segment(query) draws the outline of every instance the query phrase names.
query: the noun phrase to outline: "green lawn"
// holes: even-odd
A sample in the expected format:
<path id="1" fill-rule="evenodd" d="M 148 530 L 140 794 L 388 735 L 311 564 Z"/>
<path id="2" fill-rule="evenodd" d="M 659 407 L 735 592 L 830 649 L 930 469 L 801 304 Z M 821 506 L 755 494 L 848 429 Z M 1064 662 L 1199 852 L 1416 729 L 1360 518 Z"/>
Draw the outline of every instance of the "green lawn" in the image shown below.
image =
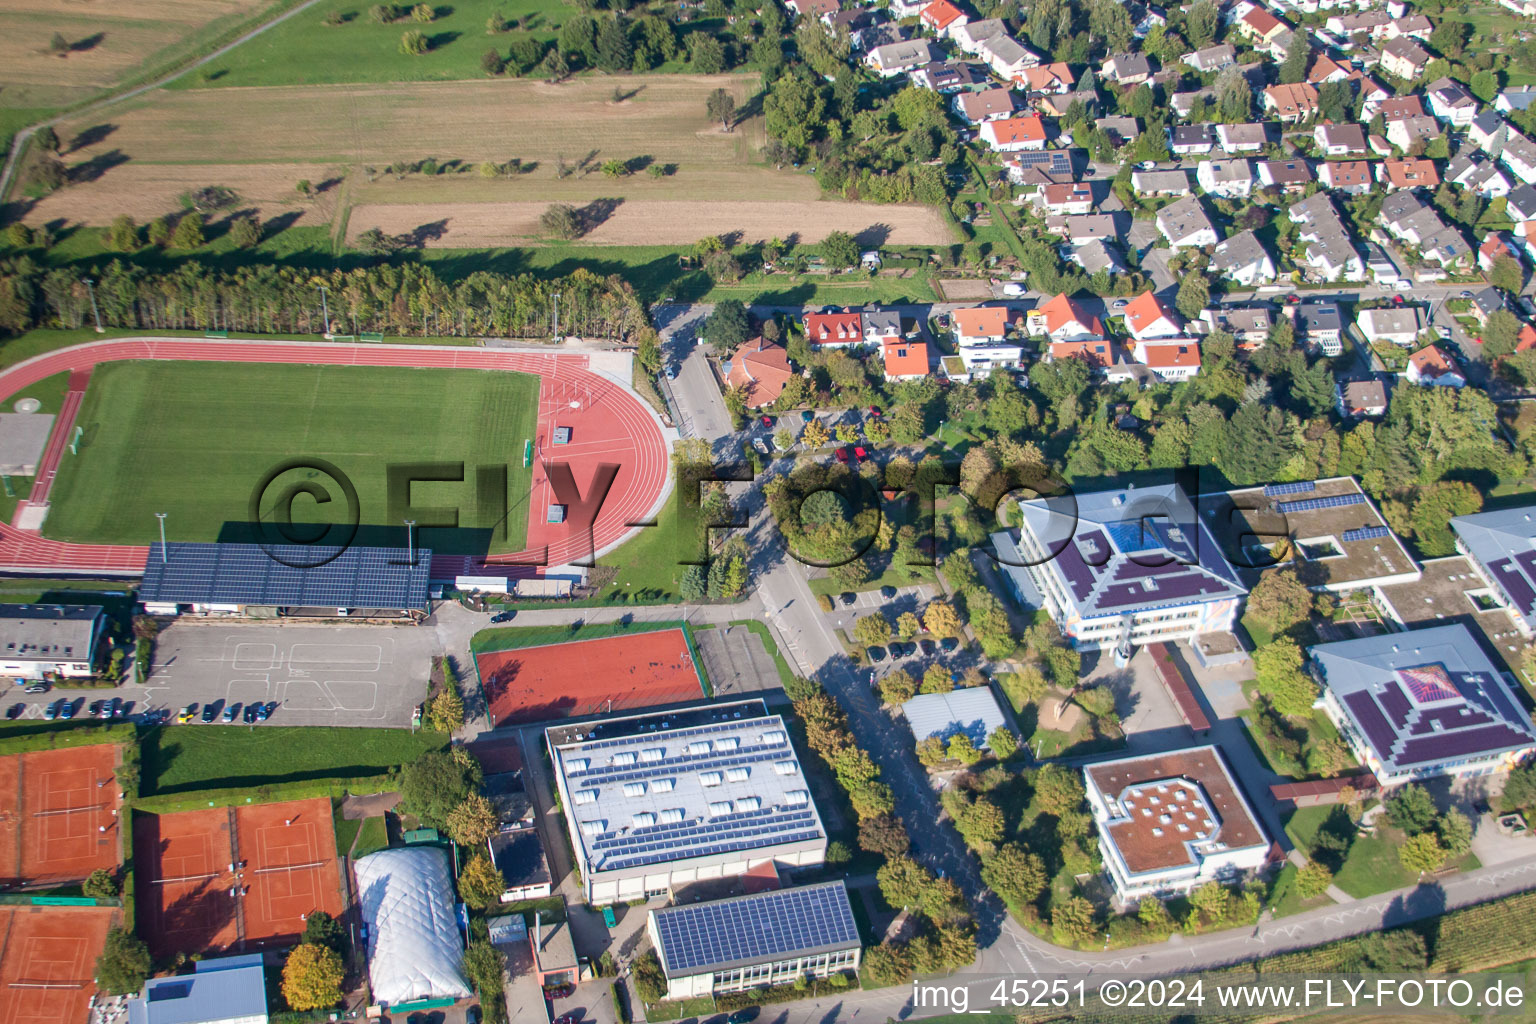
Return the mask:
<path id="1" fill-rule="evenodd" d="M 524 648 L 681 628 L 684 623 L 677 621 L 651 622 L 577 623 L 570 626 L 509 627 L 488 628 L 475 633 L 471 641 L 472 653 L 513 650 Z"/>
<path id="2" fill-rule="evenodd" d="M 524 542 L 532 471 L 521 466 L 522 443 L 535 435 L 538 378 L 523 374 L 431 369 L 134 361 L 103 364 L 94 371 L 79 421 L 85 432 L 78 457 L 67 456 L 60 469 L 45 533 L 55 539 L 101 543 L 148 543 L 157 537 L 156 513 L 164 512 L 172 539 L 199 541 L 252 536 L 250 503 L 264 479 L 289 460 L 318 459 L 333 463 L 356 486 L 358 543 L 400 545 L 405 539 L 401 521 L 408 514 L 401 486 L 390 496 L 387 475 L 390 464 L 434 462 L 463 465 L 462 482 L 419 482 L 408 488 L 421 547 L 465 553 L 520 550 Z M 342 488 L 309 468 L 285 471 L 262 492 L 263 536 L 280 537 L 272 521 L 291 497 L 294 522 L 283 535 L 314 544 L 327 534 L 315 524 L 348 522 Z M 476 466 L 507 466 L 508 500 L 479 502 Z M 322 490 L 312 498 L 300 490 L 315 485 Z"/>
<path id="3" fill-rule="evenodd" d="M 361 820 L 361 827 L 357 832 L 356 841 L 351 854 L 354 860 L 389 847 L 386 818 L 382 815 Z"/>
<path id="4" fill-rule="evenodd" d="M 1357 834 L 1351 843 L 1343 863 L 1335 874 L 1334 883 L 1346 893 L 1358 899 L 1413 885 L 1418 881 L 1417 876 L 1402 865 L 1398 853 L 1404 837 L 1400 831 L 1377 819 L 1375 835 Z M 1286 832 L 1296 846 L 1310 856 L 1318 831 L 1336 808 L 1331 806 L 1297 808 L 1286 821 Z M 1481 865 L 1475 855 L 1469 853 L 1447 866 L 1463 870 L 1471 870 Z"/>
<path id="5" fill-rule="evenodd" d="M 348 819 L 343 817 L 341 813 L 341 801 L 333 799 L 333 825 L 338 856 L 348 856 L 362 824 L 361 819 Z"/>
<path id="6" fill-rule="evenodd" d="M 164 727 L 147 733 L 142 741 L 142 794 L 148 796 L 226 787 L 253 787 L 274 782 L 340 778 L 378 775 L 418 757 L 424 751 L 443 748 L 447 739 L 441 734 L 425 731 L 331 727 L 288 727 L 264 725 L 251 729 L 215 726 L 189 725 Z"/>
<path id="7" fill-rule="evenodd" d="M 438 15 L 431 23 L 417 23 L 408 17 L 388 25 L 372 21 L 368 0 L 325 0 L 291 18 L 208 66 L 176 82 L 173 88 L 377 82 L 454 80 L 484 77 L 479 59 L 492 46 L 505 57 L 511 41 L 524 31 L 542 40 L 550 40 L 575 9 L 557 0 L 460 0 L 434 6 Z M 421 30 L 432 48 L 423 56 L 404 55 L 398 49 L 403 32 Z M 516 34 L 487 35 L 487 19 L 496 11 L 517 22 Z M 339 26 L 326 26 L 323 21 L 332 11 L 347 19 Z M 404 2 L 402 12 L 413 5 Z"/>

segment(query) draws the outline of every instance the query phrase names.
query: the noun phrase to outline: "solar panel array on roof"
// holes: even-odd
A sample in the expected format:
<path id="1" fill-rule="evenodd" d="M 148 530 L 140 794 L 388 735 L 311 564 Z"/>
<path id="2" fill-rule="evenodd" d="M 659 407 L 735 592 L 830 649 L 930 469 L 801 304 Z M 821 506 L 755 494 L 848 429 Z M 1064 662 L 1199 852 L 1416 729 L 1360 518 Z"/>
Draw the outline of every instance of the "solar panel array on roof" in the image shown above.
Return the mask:
<path id="1" fill-rule="evenodd" d="M 1379 525 L 1375 525 L 1343 531 L 1342 538 L 1344 542 L 1349 542 L 1388 537 L 1392 533 L 1388 527 Z"/>
<path id="2" fill-rule="evenodd" d="M 1293 482 L 1267 485 L 1263 489 L 1263 494 L 1267 497 L 1273 497 L 1293 494 L 1313 492 L 1316 488 L 1316 481 L 1299 481 Z"/>
<path id="3" fill-rule="evenodd" d="M 669 976 L 701 973 L 707 969 L 747 963 L 768 963 L 832 949 L 853 948 L 861 944 L 843 883 L 839 881 L 716 901 L 666 908 L 653 913 L 662 961 Z"/>
<path id="4" fill-rule="evenodd" d="M 287 607 L 336 607 L 390 610 L 427 610 L 432 551 L 425 549 L 348 547 L 323 564 L 314 564 L 334 551 L 310 546 L 172 542 L 162 555 L 161 544 L 151 545 L 139 597 L 146 602 L 186 604 L 224 604 Z"/>
<path id="5" fill-rule="evenodd" d="M 1358 492 L 1279 503 L 1276 508 L 1283 514 L 1304 512 L 1362 504 L 1366 500 L 1363 494 Z"/>

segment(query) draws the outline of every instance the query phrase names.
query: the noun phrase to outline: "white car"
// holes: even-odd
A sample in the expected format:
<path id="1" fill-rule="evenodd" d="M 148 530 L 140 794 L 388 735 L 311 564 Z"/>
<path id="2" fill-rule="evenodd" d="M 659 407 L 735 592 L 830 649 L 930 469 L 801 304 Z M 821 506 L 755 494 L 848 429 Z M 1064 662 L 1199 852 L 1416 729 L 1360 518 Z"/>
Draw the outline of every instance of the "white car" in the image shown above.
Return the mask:
<path id="1" fill-rule="evenodd" d="M 1008 297 L 1020 297 L 1025 295 L 1027 290 L 1023 284 L 1015 282 L 1010 282 L 1003 285 L 1001 291 L 1003 296 Z"/>

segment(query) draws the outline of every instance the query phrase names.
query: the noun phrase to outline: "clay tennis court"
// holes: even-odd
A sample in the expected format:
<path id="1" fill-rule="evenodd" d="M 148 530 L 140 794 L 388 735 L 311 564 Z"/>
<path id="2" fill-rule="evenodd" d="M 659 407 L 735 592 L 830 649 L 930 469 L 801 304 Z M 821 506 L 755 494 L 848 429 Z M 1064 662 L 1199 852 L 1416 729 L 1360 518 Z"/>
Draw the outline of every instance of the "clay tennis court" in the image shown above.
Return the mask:
<path id="1" fill-rule="evenodd" d="M 18 885 L 83 880 L 98 868 L 113 870 L 119 865 L 121 850 L 118 831 L 119 792 L 114 775 L 118 748 L 110 743 L 0 757 L 0 883 Z"/>
<path id="2" fill-rule="evenodd" d="M 103 907 L 40 907 L 0 906 L 0 1003 L 0 1019 L 12 1024 L 76 1024 L 87 1019 L 90 999 L 95 990 L 94 969 L 116 909 Z"/>
<path id="3" fill-rule="evenodd" d="M 697 699 L 704 693 L 682 629 L 665 630 L 476 654 L 477 667 L 496 725 L 521 723 L 654 706 Z"/>
<path id="4" fill-rule="evenodd" d="M 163 815 L 137 814 L 134 824 L 140 930 L 156 955 L 252 949 L 291 941 L 304 932 L 304 916 L 318 908 L 339 917 L 344 907 L 329 800 L 320 799 L 181 812 Z M 231 864 L 244 864 L 232 873 Z"/>

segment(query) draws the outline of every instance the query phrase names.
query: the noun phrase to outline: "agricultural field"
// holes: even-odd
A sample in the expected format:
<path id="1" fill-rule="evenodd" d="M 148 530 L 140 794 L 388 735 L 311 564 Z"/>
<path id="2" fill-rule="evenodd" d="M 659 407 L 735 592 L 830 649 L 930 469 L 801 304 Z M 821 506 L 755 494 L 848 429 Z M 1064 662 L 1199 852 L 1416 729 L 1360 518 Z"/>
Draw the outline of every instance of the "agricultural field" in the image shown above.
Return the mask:
<path id="1" fill-rule="evenodd" d="M 132 4 L 92 0 L 10 0 L 0 8 L 0 139 L 19 126 L 39 119 L 46 111 L 71 105 L 111 87 L 167 67 L 209 45 L 249 21 L 284 5 L 282 0 L 134 0 Z M 62 53 L 52 50 L 55 32 L 67 47 Z"/>
<path id="2" fill-rule="evenodd" d="M 713 233 L 735 242 L 770 237 L 809 242 L 843 229 L 873 244 L 947 243 L 955 239 L 937 210 L 923 206 L 889 206 L 824 201 L 811 175 L 761 164 L 762 117 L 751 117 L 727 133 L 705 115 L 705 97 L 716 88 L 727 88 L 745 110 L 760 87 L 757 75 L 675 76 L 625 78 L 623 101 L 615 102 L 613 78 L 587 77 L 556 85 L 526 80 L 350 86 L 188 90 L 153 94 L 100 117 L 69 121 L 59 134 L 73 150 L 67 162 L 84 167 L 78 181 L 34 203 L 24 218 L 27 222 L 103 225 L 124 212 L 139 221 L 180 212 L 186 194 L 203 186 L 225 186 L 237 196 L 227 213 L 252 212 L 286 226 L 331 226 L 340 240 L 376 227 L 432 247 L 471 248 L 539 241 L 538 214 L 551 202 L 569 203 L 581 210 L 588 229 L 583 245 L 685 245 Z M 517 170 L 488 176 L 481 165 L 514 162 Z M 631 172 L 613 177 L 601 168 L 616 159 Z M 316 186 L 310 199 L 295 190 L 301 178 Z"/>
<path id="3" fill-rule="evenodd" d="M 229 524 L 247 524 L 253 492 L 273 469 L 290 458 L 315 457 L 335 464 L 356 486 L 361 524 L 360 543 L 402 543 L 401 519 L 388 508 L 386 465 L 441 460 L 508 467 L 507 540 L 489 542 L 493 551 L 516 551 L 523 547 L 531 473 L 515 455 L 534 433 L 539 383 L 535 377 L 516 373 L 396 368 L 148 361 L 104 363 L 93 372 L 78 422 L 85 428 L 79 455 L 67 457 L 58 474 L 44 533 L 57 539 L 102 543 L 148 543 L 158 537 L 155 513 L 165 511 L 178 539 L 213 542 Z M 477 527 L 473 469 L 462 483 L 416 483 L 409 496 L 415 508 L 464 508 L 461 527 Z M 423 519 L 416 538 L 421 546 L 467 554 L 485 550 L 486 537 L 477 531 L 431 529 Z M 305 499 L 293 502 L 294 524 L 339 521 L 336 514 Z M 262 494 L 278 494 L 303 482 L 284 474 Z M 263 504 L 260 515 L 269 520 L 274 510 Z"/>

